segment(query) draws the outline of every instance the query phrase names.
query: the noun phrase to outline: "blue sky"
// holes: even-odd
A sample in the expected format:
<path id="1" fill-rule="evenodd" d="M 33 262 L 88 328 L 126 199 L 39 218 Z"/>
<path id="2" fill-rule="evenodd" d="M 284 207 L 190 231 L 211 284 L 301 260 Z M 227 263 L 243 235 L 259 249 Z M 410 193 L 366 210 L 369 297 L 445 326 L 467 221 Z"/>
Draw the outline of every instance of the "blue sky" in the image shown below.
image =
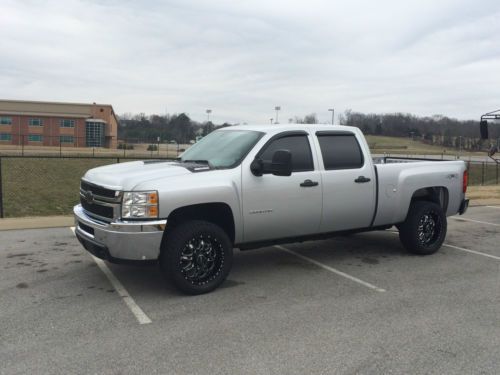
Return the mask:
<path id="1" fill-rule="evenodd" d="M 281 105 L 280 121 L 314 112 L 322 122 L 330 119 L 328 108 L 335 107 L 337 114 L 347 109 L 366 112 L 409 112 L 421 115 L 441 114 L 464 119 L 476 119 L 483 113 L 500 107 L 500 2 L 487 0 L 469 1 L 397 1 L 393 0 L 307 1 L 237 1 L 233 0 L 197 1 L 26 1 L 0 0 L 0 98 L 111 103 L 118 113 L 130 112 L 161 113 L 186 112 L 197 121 L 206 119 L 205 109 L 211 108 L 214 122 L 268 122 L 274 115 L 273 106 Z"/>

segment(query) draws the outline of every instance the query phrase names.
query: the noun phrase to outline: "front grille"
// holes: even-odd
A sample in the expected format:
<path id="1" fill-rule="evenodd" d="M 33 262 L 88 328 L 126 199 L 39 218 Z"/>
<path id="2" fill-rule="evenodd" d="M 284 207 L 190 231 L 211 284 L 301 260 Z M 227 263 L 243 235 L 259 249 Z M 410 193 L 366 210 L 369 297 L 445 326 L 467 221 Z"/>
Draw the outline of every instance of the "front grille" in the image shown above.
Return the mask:
<path id="1" fill-rule="evenodd" d="M 82 180 L 81 183 L 81 190 L 86 191 L 90 191 L 95 195 L 96 195 L 108 198 L 116 198 L 116 191 L 114 190 L 107 189 L 103 187 L 90 184 Z"/>
<path id="2" fill-rule="evenodd" d="M 106 218 L 113 219 L 113 207 L 100 205 L 101 204 L 93 204 L 89 203 L 82 197 L 80 197 L 80 201 L 83 208 L 85 210 L 92 214 L 93 214 Z"/>

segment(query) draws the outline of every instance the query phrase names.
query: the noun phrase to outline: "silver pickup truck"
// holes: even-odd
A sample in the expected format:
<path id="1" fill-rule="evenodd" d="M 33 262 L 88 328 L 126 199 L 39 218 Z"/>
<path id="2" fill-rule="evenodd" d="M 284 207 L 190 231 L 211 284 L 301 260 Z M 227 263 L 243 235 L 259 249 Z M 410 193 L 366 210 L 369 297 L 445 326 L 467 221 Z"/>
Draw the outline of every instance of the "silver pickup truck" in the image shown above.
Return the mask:
<path id="1" fill-rule="evenodd" d="M 84 247 L 95 256 L 113 262 L 159 262 L 166 276 L 181 291 L 191 294 L 207 293 L 224 282 L 231 268 L 233 248 L 244 250 L 273 244 L 318 239 L 339 234 L 386 229 L 396 225 L 403 246 L 413 253 L 424 255 L 435 253 L 444 241 L 447 228 L 447 216 L 464 213 L 468 205 L 465 195 L 467 184 L 467 171 L 463 161 L 425 161 L 381 158 L 375 165 L 363 134 L 355 127 L 323 125 L 276 125 L 254 126 L 247 125 L 224 128 L 213 132 L 191 147 L 176 161 L 154 160 L 130 162 L 91 169 L 82 177 L 80 190 L 81 204 L 74 207 L 76 235 Z"/>

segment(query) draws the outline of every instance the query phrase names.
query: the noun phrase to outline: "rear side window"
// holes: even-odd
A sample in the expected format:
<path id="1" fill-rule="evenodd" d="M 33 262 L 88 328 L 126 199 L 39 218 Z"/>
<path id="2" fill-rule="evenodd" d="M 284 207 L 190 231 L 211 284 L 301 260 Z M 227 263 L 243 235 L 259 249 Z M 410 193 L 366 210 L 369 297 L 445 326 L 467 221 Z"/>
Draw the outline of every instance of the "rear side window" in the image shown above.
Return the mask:
<path id="1" fill-rule="evenodd" d="M 293 135 L 291 136 L 286 136 L 275 140 L 271 142 L 260 156 L 261 159 L 265 162 L 271 163 L 274 152 L 278 150 L 287 150 L 291 152 L 292 158 L 292 172 L 309 171 L 315 170 L 314 169 L 311 151 L 308 139 L 306 135 Z"/>
<path id="2" fill-rule="evenodd" d="M 323 159 L 324 167 L 326 170 L 349 169 L 355 169 L 363 167 L 363 155 L 357 140 L 354 135 L 348 134 L 319 134 L 318 137 L 319 142 Z"/>

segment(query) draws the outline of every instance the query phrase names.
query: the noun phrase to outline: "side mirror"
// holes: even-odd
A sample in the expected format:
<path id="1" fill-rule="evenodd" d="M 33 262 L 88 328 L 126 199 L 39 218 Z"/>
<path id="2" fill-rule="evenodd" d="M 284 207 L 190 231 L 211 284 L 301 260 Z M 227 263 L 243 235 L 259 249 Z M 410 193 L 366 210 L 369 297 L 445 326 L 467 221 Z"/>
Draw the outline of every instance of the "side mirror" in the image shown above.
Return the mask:
<path id="1" fill-rule="evenodd" d="M 480 123 L 480 129 L 481 139 L 486 140 L 488 139 L 488 122 L 485 120 L 481 120 Z"/>
<path id="2" fill-rule="evenodd" d="M 257 158 L 253 160 L 250 166 L 251 172 L 256 176 L 261 176 L 264 174 L 272 174 L 278 176 L 290 176 L 292 172 L 292 157 L 290 151 L 286 150 L 278 150 L 274 152 L 273 157 L 271 163 L 266 162 L 266 163 L 262 160 Z"/>

